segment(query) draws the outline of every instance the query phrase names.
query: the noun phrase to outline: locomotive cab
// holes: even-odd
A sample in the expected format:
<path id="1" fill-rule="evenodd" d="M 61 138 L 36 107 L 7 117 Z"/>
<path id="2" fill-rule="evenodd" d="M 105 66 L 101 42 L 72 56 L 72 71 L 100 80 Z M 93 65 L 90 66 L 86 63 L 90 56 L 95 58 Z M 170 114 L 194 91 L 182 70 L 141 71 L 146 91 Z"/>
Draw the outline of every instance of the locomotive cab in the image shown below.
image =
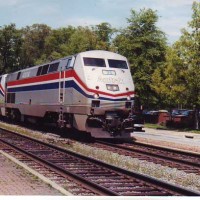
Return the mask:
<path id="1" fill-rule="evenodd" d="M 81 53 L 76 56 L 76 61 L 74 67 L 75 72 L 80 79 L 78 84 L 79 92 L 75 91 L 73 102 L 73 104 L 80 108 L 80 112 L 82 109 L 82 105 L 86 115 L 78 114 L 75 115 L 75 120 L 80 121 L 75 125 L 81 124 L 85 121 L 84 129 L 95 137 L 128 137 L 134 126 L 130 117 L 132 110 L 134 95 L 134 87 L 127 59 L 119 54 L 105 51 L 100 51 L 90 51 Z"/>

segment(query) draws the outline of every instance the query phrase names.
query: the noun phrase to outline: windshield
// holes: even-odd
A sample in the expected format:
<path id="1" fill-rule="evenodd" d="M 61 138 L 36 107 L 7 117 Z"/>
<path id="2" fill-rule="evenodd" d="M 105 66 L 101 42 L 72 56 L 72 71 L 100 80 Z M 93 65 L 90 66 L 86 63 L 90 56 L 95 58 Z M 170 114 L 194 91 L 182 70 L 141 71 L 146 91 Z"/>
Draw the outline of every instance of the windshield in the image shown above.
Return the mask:
<path id="1" fill-rule="evenodd" d="M 189 111 L 187 110 L 173 110 L 172 113 L 172 115 L 184 115 Z"/>
<path id="2" fill-rule="evenodd" d="M 83 58 L 84 62 L 84 65 L 87 66 L 104 67 L 106 67 L 105 60 L 101 58 L 91 58 L 85 57 Z"/>
<path id="3" fill-rule="evenodd" d="M 126 61 L 122 60 L 118 60 L 108 59 L 109 67 L 112 68 L 127 69 L 128 69 L 128 67 Z"/>

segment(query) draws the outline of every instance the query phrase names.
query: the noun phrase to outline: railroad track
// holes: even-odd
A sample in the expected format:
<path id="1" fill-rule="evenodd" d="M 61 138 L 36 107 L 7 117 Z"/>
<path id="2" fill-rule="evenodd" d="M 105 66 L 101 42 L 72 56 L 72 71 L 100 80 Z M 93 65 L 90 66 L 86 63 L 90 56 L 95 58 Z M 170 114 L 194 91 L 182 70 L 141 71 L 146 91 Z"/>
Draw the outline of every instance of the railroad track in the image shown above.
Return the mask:
<path id="1" fill-rule="evenodd" d="M 29 163 L 33 162 L 37 162 L 36 167 L 37 168 L 39 164 L 39 171 L 42 164 L 43 171 L 47 174 L 51 173 L 45 170 L 47 169 L 56 176 L 53 178 L 61 177 L 62 181 L 66 177 L 71 180 L 75 180 L 75 184 L 81 185 L 82 191 L 77 193 L 80 195 L 101 195 L 146 196 L 200 196 L 200 193 L 188 190 L 153 178 L 119 168 L 75 153 L 34 139 L 11 132 L 3 130 L 0 130 L 0 149 L 6 152 L 17 156 L 22 162 L 24 161 Z"/>
<path id="2" fill-rule="evenodd" d="M 178 170 L 182 170 L 186 172 L 187 173 L 193 173 L 199 175 L 200 175 L 200 155 L 195 153 L 190 153 L 172 149 L 161 147 L 135 142 L 130 144 L 131 143 L 116 144 L 99 140 L 98 140 L 94 143 L 88 145 L 95 147 L 101 148 L 105 150 L 111 151 L 119 154 L 122 155 L 128 156 L 142 160 L 144 160 L 165 166 L 167 166 L 173 168 L 177 168 Z"/>

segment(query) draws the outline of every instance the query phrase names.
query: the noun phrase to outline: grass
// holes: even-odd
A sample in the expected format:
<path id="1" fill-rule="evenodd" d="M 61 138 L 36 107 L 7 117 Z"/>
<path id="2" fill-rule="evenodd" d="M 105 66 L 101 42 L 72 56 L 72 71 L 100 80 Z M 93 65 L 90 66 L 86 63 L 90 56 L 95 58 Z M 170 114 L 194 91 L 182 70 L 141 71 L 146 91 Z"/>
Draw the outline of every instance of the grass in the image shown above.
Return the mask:
<path id="1" fill-rule="evenodd" d="M 31 131 L 28 129 L 21 127 L 20 127 L 16 125 L 3 123 L 4 122 L 0 122 L 0 127 L 10 131 L 17 132 L 24 135 L 33 136 L 33 132 L 32 134 Z"/>
<path id="2" fill-rule="evenodd" d="M 159 129 L 166 130 L 171 130 L 181 132 L 188 132 L 200 134 L 200 130 L 197 130 L 189 128 L 176 128 L 168 127 L 165 125 L 155 124 L 145 123 L 144 127 L 147 128 Z"/>
<path id="3" fill-rule="evenodd" d="M 144 127 L 147 128 L 161 129 L 167 129 L 167 127 L 163 125 L 155 124 L 145 123 Z"/>

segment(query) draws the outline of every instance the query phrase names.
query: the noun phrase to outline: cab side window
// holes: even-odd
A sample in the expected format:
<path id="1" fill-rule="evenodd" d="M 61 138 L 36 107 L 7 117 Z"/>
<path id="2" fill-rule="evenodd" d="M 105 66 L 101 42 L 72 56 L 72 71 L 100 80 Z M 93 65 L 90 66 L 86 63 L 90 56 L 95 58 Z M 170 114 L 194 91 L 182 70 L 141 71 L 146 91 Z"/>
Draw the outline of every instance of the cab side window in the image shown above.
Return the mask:
<path id="1" fill-rule="evenodd" d="M 71 67 L 71 63 L 72 59 L 70 58 L 69 58 L 66 65 L 66 69 L 67 69 Z"/>
<path id="2" fill-rule="evenodd" d="M 42 70 L 42 66 L 41 65 L 38 69 L 37 74 L 38 77 L 40 75 Z"/>
<path id="3" fill-rule="evenodd" d="M 22 72 L 18 72 L 17 77 L 16 81 L 17 80 L 19 80 L 21 73 Z"/>
<path id="4" fill-rule="evenodd" d="M 42 68 L 41 76 L 42 75 L 47 74 L 47 73 L 49 66 L 50 65 L 44 65 Z"/>
<path id="5" fill-rule="evenodd" d="M 37 74 L 37 76 L 48 74 L 47 73 L 49 66 L 50 65 L 44 65 L 42 67 L 41 65 L 38 69 Z"/>
<path id="6" fill-rule="evenodd" d="M 59 62 L 51 64 L 50 65 L 48 73 L 52 73 L 53 72 L 58 71 Z"/>

